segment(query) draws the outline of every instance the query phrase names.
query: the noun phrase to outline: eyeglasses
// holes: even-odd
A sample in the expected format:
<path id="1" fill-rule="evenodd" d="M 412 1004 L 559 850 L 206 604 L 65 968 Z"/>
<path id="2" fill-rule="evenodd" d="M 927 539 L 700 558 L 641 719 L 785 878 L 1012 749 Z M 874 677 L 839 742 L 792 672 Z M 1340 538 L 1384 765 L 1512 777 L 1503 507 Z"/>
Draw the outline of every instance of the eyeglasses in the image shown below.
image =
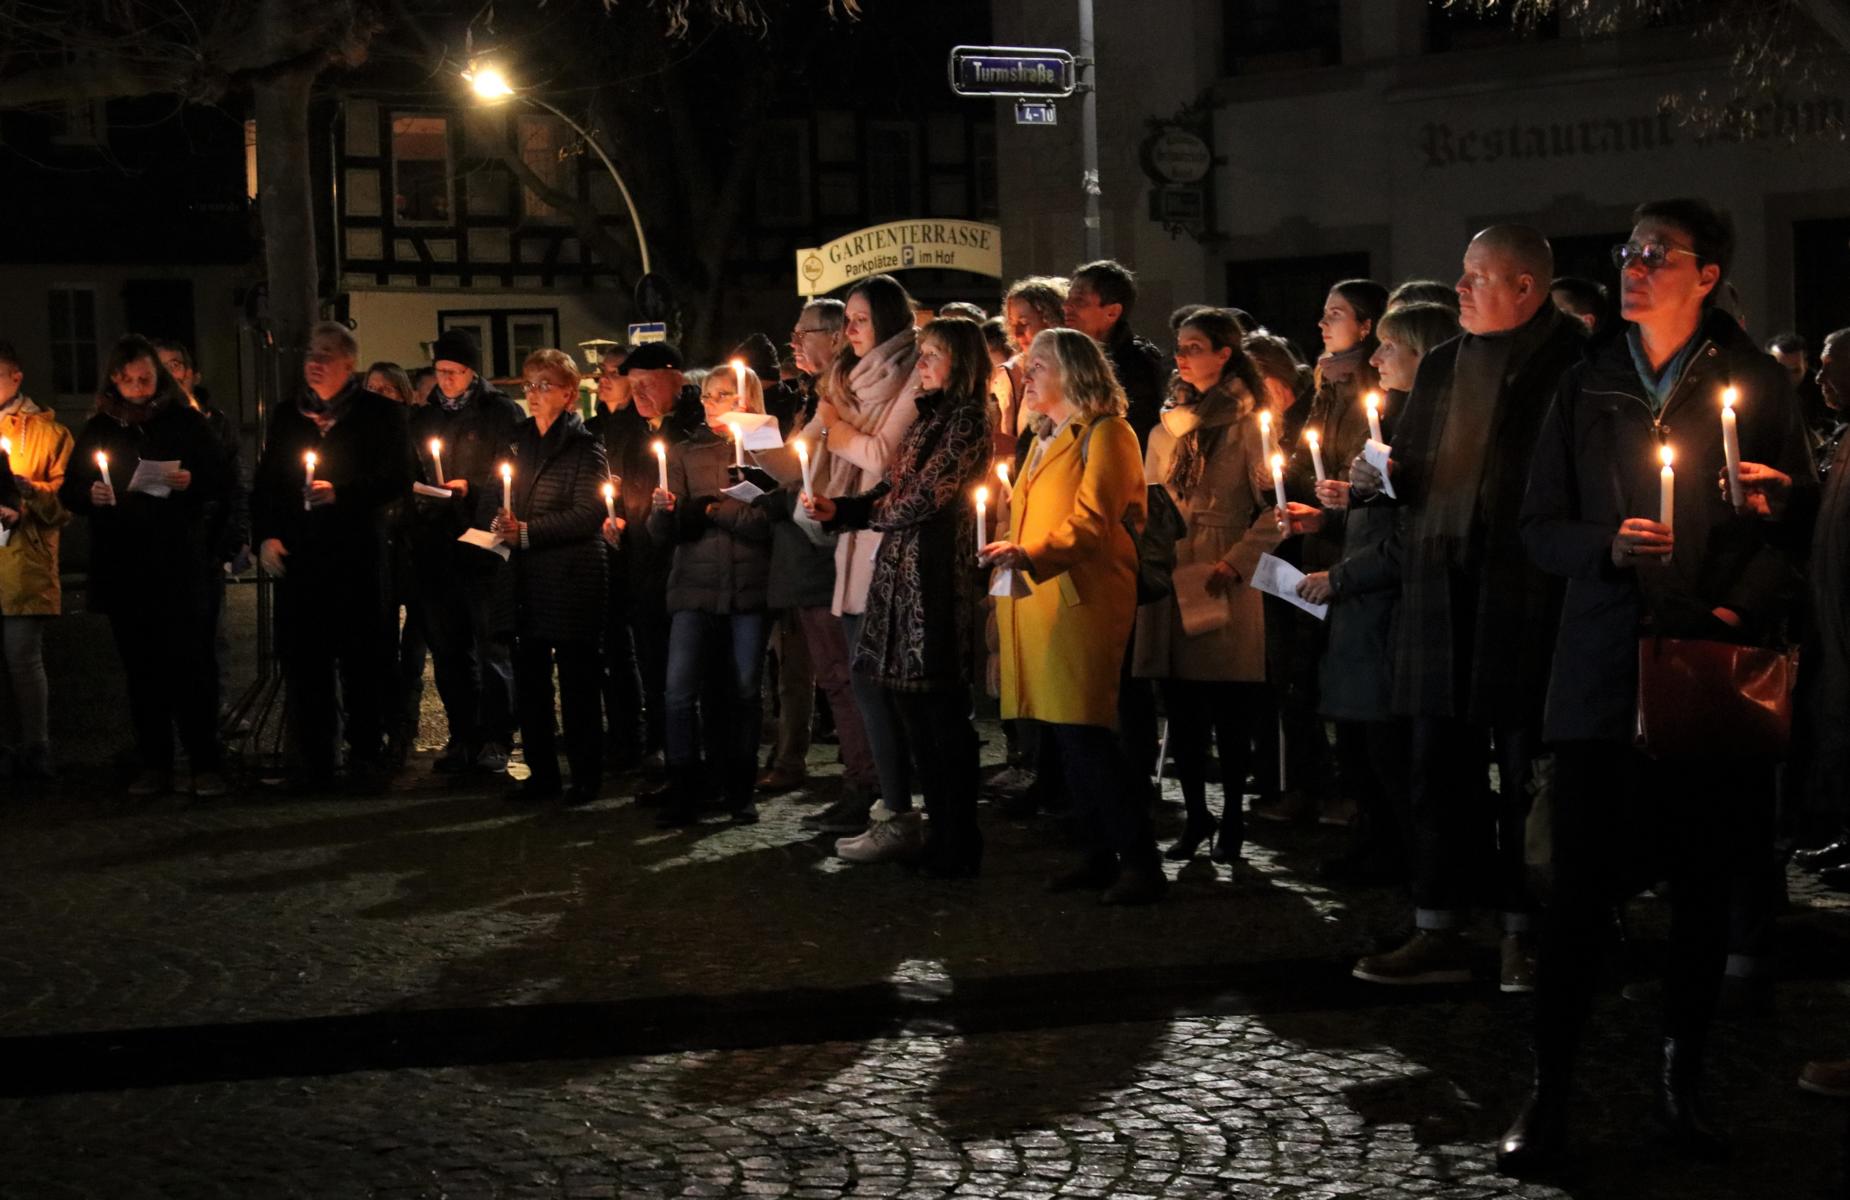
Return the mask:
<path id="1" fill-rule="evenodd" d="M 558 385 L 554 381 L 543 379 L 536 382 L 523 381 L 522 388 L 526 394 L 543 394 L 557 389 Z"/>
<path id="2" fill-rule="evenodd" d="M 1681 254 L 1700 259 L 1700 255 L 1691 250 L 1667 245 L 1658 241 L 1642 242 L 1633 241 L 1612 247 L 1611 259 L 1615 267 L 1622 271 L 1635 263 L 1647 271 L 1655 271 L 1667 265 L 1673 255 Z"/>
<path id="3" fill-rule="evenodd" d="M 811 328 L 795 327 L 791 332 L 792 338 L 796 338 L 811 334 L 827 334 L 835 331 L 820 327 Z"/>

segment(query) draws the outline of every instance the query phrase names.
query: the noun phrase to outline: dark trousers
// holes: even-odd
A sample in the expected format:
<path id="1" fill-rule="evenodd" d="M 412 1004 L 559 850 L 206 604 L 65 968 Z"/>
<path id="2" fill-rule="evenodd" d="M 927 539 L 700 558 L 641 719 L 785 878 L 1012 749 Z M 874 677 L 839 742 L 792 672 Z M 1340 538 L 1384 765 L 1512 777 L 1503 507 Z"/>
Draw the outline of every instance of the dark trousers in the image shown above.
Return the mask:
<path id="1" fill-rule="evenodd" d="M 1250 765 L 1252 743 L 1269 710 L 1270 694 L 1264 683 L 1164 679 L 1162 685 L 1169 726 L 1169 745 L 1191 824 L 1201 828 L 1211 820 L 1205 797 L 1207 759 L 1211 742 L 1218 750 L 1225 799 L 1217 843 L 1236 855 L 1244 839 L 1244 782 Z"/>
<path id="2" fill-rule="evenodd" d="M 609 713 L 612 744 L 623 746 L 623 737 L 640 728 L 641 748 L 646 754 L 665 748 L 666 697 L 671 618 L 666 608 L 665 578 L 653 586 L 626 593 L 622 613 L 614 612 L 610 635 L 617 650 L 609 659 L 606 672 L 606 702 Z M 619 659 L 616 654 L 627 654 L 627 660 Z"/>
<path id="3" fill-rule="evenodd" d="M 402 625 L 399 632 L 397 661 L 399 690 L 398 707 L 399 730 L 407 742 L 416 732 L 420 723 L 424 673 L 428 655 L 428 642 L 421 605 L 414 599 L 404 602 Z"/>
<path id="4" fill-rule="evenodd" d="M 1725 760 L 1653 761 L 1617 742 L 1569 742 L 1557 746 L 1552 816 L 1554 885 L 1543 926 L 1536 998 L 1536 1047 L 1539 1072 L 1561 1076 L 1567 1071 L 1597 983 L 1602 946 L 1613 906 L 1652 878 L 1669 880 L 1671 925 L 1664 1008 L 1666 1035 L 1699 1046 L 1713 1016 L 1727 952 L 1731 885 L 1757 867 L 1756 849 L 1772 834 L 1773 770 L 1769 765 Z"/>
<path id="5" fill-rule="evenodd" d="M 1133 676 L 1131 669 L 1132 645 L 1127 645 L 1119 682 L 1118 732 L 1124 756 L 1137 767 L 1141 777 L 1147 780 L 1159 749 L 1160 735 L 1154 682 L 1150 679 Z M 1046 762 L 1050 748 L 1044 748 L 1042 761 Z"/>
<path id="6" fill-rule="evenodd" d="M 219 591 L 203 583 L 193 596 L 161 596 L 162 585 L 154 581 L 137 601 L 121 605 L 109 614 L 111 629 L 124 668 L 131 720 L 139 756 L 145 769 L 168 770 L 173 767 L 175 729 L 195 771 L 218 770 L 221 758 L 217 732 L 219 694 L 218 671 L 214 651 Z"/>
<path id="7" fill-rule="evenodd" d="M 1356 799 L 1356 815 L 1352 826 L 1348 855 L 1354 859 L 1397 869 L 1405 866 L 1412 837 L 1408 789 L 1410 734 L 1406 721 L 1390 719 L 1375 721 L 1343 721 L 1337 723 L 1337 751 Z"/>
<path id="8" fill-rule="evenodd" d="M 972 721 L 968 689 L 960 686 L 919 691 L 883 689 L 898 714 L 911 755 L 912 767 L 921 783 L 925 809 L 932 825 L 932 837 L 961 848 L 981 848 L 976 812 L 979 771 L 979 741 Z"/>
<path id="9" fill-rule="evenodd" d="M 659 748 L 659 737 L 652 743 L 648 740 L 647 720 L 652 715 L 659 724 L 659 713 L 651 713 L 639 666 L 638 641 L 632 620 L 631 602 L 624 582 L 613 569 L 613 585 L 606 600 L 601 685 L 607 730 L 606 738 L 612 749 L 622 755 L 639 754 L 646 748 Z"/>
<path id="10" fill-rule="evenodd" d="M 381 756 L 387 713 L 396 713 L 395 616 L 374 580 L 332 577 L 331 569 L 314 572 L 294 570 L 277 584 L 277 620 L 279 655 L 283 666 L 290 737 L 303 770 L 316 775 L 331 774 L 338 762 L 337 740 L 344 730 L 345 741 L 356 758 L 375 761 Z"/>
<path id="11" fill-rule="evenodd" d="M 1158 865 L 1147 780 L 1126 758 L 1116 734 L 1106 727 L 1070 724 L 1042 724 L 1042 736 L 1054 743 L 1065 787 L 1079 821 L 1090 853 L 1097 858 L 1109 857 L 1125 867 L 1156 869 Z"/>
<path id="12" fill-rule="evenodd" d="M 559 712 L 563 722 L 565 751 L 575 788 L 595 791 L 602 781 L 602 756 L 599 714 L 599 690 L 602 673 L 596 642 L 550 643 L 523 636 L 517 639 L 514 654 L 521 737 L 525 760 L 534 778 L 544 784 L 556 784 L 560 778 L 555 727 L 553 672 L 556 664 L 558 678 Z"/>
<path id="13" fill-rule="evenodd" d="M 1532 731 L 1516 728 L 1487 731 L 1456 719 L 1423 717 L 1412 720 L 1409 764 L 1410 832 L 1417 925 L 1430 929 L 1456 929 L 1468 910 L 1480 904 L 1494 904 L 1505 916 L 1506 931 L 1525 929 L 1529 904 L 1525 883 L 1524 830 L 1531 805 L 1530 784 L 1536 740 Z M 1494 743 L 1500 784 L 1493 797 L 1488 770 L 1489 754 Z"/>
<path id="14" fill-rule="evenodd" d="M 469 747 L 488 742 L 511 743 L 514 720 L 514 682 L 510 646 L 492 628 L 489 603 L 490 577 L 470 570 L 457 570 L 424 580 L 420 599 L 437 688 L 444 707 L 451 739 Z"/>

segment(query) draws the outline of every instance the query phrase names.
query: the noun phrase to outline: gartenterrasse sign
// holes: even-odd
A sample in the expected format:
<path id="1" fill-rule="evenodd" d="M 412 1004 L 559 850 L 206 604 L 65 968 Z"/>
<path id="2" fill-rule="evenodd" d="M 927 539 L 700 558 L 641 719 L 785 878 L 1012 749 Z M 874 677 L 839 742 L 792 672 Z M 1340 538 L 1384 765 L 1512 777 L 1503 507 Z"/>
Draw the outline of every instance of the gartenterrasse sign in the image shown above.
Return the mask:
<path id="1" fill-rule="evenodd" d="M 797 285 L 800 295 L 819 296 L 873 275 L 913 269 L 948 269 L 1001 278 L 1000 228 L 980 223 L 958 220 L 916 219 L 891 222 L 854 231 L 817 248 L 796 250 Z"/>

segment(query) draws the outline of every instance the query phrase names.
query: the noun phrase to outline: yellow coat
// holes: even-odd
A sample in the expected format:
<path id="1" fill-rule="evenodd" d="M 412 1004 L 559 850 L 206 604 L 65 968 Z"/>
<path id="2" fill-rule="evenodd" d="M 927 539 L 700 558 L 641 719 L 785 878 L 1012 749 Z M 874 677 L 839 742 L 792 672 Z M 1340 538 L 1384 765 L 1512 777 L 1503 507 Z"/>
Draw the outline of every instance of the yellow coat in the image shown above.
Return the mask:
<path id="1" fill-rule="evenodd" d="M 1013 492 L 1009 540 L 1024 549 L 1033 566 L 1026 579 L 1031 592 L 1022 598 L 998 598 L 1002 716 L 1063 724 L 1116 726 L 1120 674 L 1136 611 L 1137 551 L 1123 521 L 1127 513 L 1141 530 L 1147 512 L 1141 453 L 1135 433 L 1122 417 L 1097 418 L 1083 457 L 1079 450 L 1089 422 L 1075 417 L 1027 467 Z"/>
<path id="2" fill-rule="evenodd" d="M 23 397 L 19 408 L 0 418 L 0 436 L 5 436 L 13 448 L 12 471 L 33 481 L 29 494 L 22 488 L 23 516 L 5 547 L 0 547 L 0 616 L 57 615 L 61 609 L 59 554 L 60 530 L 71 518 L 58 499 L 74 437 L 51 413 Z"/>

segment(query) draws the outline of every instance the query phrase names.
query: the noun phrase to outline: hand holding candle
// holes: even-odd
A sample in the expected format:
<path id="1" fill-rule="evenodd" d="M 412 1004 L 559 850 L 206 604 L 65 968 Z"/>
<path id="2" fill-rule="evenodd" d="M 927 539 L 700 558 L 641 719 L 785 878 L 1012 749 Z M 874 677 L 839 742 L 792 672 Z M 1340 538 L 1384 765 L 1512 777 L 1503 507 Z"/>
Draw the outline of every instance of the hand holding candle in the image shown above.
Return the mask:
<path id="1" fill-rule="evenodd" d="M 100 450 L 95 453 L 94 458 L 100 477 L 92 486 L 91 497 L 93 504 L 103 506 L 113 506 L 115 502 L 114 488 L 109 476 L 108 459 L 106 453 Z"/>
<path id="2" fill-rule="evenodd" d="M 1365 396 L 1365 405 L 1371 438 L 1377 442 L 1385 443 L 1380 422 L 1380 416 L 1381 398 L 1379 392 L 1371 391 Z"/>
<path id="3" fill-rule="evenodd" d="M 1660 475 L 1660 513 L 1659 522 L 1667 532 L 1674 532 L 1674 498 L 1675 476 L 1672 465 L 1675 453 L 1667 443 L 1660 447 L 1659 455 L 1663 465 Z"/>
<path id="4" fill-rule="evenodd" d="M 1314 429 L 1307 428 L 1304 432 L 1304 437 L 1311 455 L 1315 478 L 1318 484 L 1325 483 L 1327 478 L 1323 460 L 1321 454 L 1319 433 Z"/>
<path id="5" fill-rule="evenodd" d="M 607 481 L 602 486 L 602 493 L 606 503 L 608 517 L 614 521 L 616 517 L 615 500 L 616 489 L 614 483 Z"/>
<path id="6" fill-rule="evenodd" d="M 1735 407 L 1739 392 L 1734 386 L 1724 388 L 1721 399 L 1722 405 L 1721 417 L 1724 449 L 1731 505 L 1737 512 L 1744 507 L 1744 493 L 1742 488 L 1740 467 L 1741 459 L 1738 431 L 1738 422 Z"/>
<path id="7" fill-rule="evenodd" d="M 446 481 L 443 472 L 441 456 L 442 448 L 442 439 L 432 437 L 428 443 L 428 448 L 432 458 L 434 471 L 434 478 L 432 482 L 437 486 L 443 486 Z"/>
<path id="8" fill-rule="evenodd" d="M 305 477 L 304 486 L 304 511 L 311 511 L 314 505 L 310 495 L 315 483 L 315 474 L 319 456 L 314 451 L 309 451 L 304 454 Z"/>
<path id="9" fill-rule="evenodd" d="M 503 484 L 503 510 L 512 513 L 511 489 L 512 465 L 506 462 L 502 462 L 499 469 Z"/>
<path id="10" fill-rule="evenodd" d="M 807 442 L 800 438 L 795 440 L 794 445 L 800 464 L 802 483 L 802 492 L 805 497 L 813 493 L 813 480 L 811 459 Z"/>
<path id="11" fill-rule="evenodd" d="M 1284 458 L 1282 454 L 1274 453 L 1270 460 L 1276 503 L 1278 521 L 1282 527 L 1288 527 L 1288 506 L 1283 476 Z"/>
<path id="12" fill-rule="evenodd" d="M 659 482 L 659 488 L 663 491 L 668 491 L 668 474 L 666 462 L 666 446 L 663 440 L 655 440 L 652 445 L 653 451 L 658 460 Z"/>

